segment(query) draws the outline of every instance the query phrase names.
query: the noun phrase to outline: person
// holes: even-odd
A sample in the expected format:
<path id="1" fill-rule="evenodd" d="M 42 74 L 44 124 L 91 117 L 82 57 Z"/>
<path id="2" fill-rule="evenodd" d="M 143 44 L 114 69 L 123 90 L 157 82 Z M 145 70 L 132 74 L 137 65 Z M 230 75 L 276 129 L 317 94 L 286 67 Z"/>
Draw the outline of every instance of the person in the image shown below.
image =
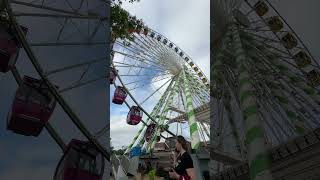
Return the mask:
<path id="1" fill-rule="evenodd" d="M 169 172 L 169 176 L 171 179 L 184 180 L 196 180 L 195 174 L 195 170 L 193 165 L 193 161 L 189 153 L 188 152 L 188 146 L 187 142 L 183 136 L 177 136 L 175 147 L 175 149 L 178 155 L 177 156 L 175 163 L 175 168 L 171 168 Z"/>

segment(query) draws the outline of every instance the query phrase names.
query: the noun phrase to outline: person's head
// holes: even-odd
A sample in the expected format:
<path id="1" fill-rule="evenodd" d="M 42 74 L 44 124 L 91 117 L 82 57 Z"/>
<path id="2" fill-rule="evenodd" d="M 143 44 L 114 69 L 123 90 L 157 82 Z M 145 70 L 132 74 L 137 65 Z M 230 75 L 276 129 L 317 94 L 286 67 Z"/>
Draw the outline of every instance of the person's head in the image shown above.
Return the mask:
<path id="1" fill-rule="evenodd" d="M 180 152 L 182 150 L 188 151 L 188 147 L 187 142 L 183 136 L 177 136 L 175 148 L 176 148 L 176 150 Z"/>

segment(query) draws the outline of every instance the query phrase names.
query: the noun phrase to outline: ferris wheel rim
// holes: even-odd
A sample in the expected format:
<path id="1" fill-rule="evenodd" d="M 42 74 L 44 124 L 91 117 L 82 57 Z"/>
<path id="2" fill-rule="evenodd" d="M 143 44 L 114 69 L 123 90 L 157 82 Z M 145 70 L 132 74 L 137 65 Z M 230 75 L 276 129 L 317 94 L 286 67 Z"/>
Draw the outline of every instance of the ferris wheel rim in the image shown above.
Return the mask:
<path id="1" fill-rule="evenodd" d="M 317 66 L 318 70 L 320 70 L 320 62 L 317 61 L 309 49 L 305 44 L 300 37 L 296 32 L 286 20 L 280 13 L 272 4 L 269 0 L 264 0 L 272 9 L 277 15 L 285 24 L 289 29 L 291 31 L 285 31 L 288 32 L 292 31 L 291 32 L 296 36 L 298 41 L 310 56 Z M 244 0 L 245 3 L 251 8 L 251 12 L 254 12 L 254 7 L 247 1 L 249 0 Z M 275 32 L 272 31 L 273 35 L 280 41 L 281 41 L 281 39 L 279 35 Z M 266 19 L 261 16 L 257 16 L 265 23 L 266 26 L 267 24 Z M 292 57 L 293 57 L 292 52 L 290 52 L 290 49 L 289 49 L 283 45 L 282 45 Z"/>
<path id="2" fill-rule="evenodd" d="M 9 20 L 12 24 L 14 29 L 17 33 L 17 37 L 19 41 L 20 43 L 21 41 L 21 46 L 25 51 L 29 60 L 30 60 L 34 68 L 41 79 L 48 88 L 50 92 L 62 108 L 64 111 L 69 117 L 72 122 L 85 137 L 99 150 L 103 157 L 107 159 L 108 162 L 110 162 L 110 154 L 107 149 L 106 149 L 100 144 L 98 140 L 94 138 L 94 137 L 84 125 L 78 116 L 76 115 L 65 101 L 64 99 L 60 94 L 55 88 L 55 87 L 51 82 L 46 76 L 45 73 L 42 68 L 34 54 L 30 45 L 23 33 L 20 26 L 18 25 L 16 17 L 15 17 L 11 6 L 12 4 L 10 0 L 4 0 L 4 7 L 6 7 L 7 12 L 9 19 Z M 63 151 L 66 147 L 66 144 L 64 144 L 64 147 L 61 147 L 58 142 L 56 142 L 62 149 Z M 49 133 L 51 137 L 55 140 L 56 140 L 53 136 Z M 18 72 L 17 68 L 16 71 Z"/>
<path id="3" fill-rule="evenodd" d="M 210 86 L 210 82 L 199 66 L 193 61 L 192 62 L 192 58 L 174 43 L 168 39 L 168 38 L 154 30 L 148 27 L 149 28 L 146 27 L 147 33 L 146 36 L 150 36 L 151 33 L 155 33 L 154 38 L 151 39 L 153 39 L 159 36 L 161 37 L 161 41 L 158 40 L 157 42 L 161 44 L 162 44 L 163 40 L 165 40 L 168 42 L 164 45 L 167 46 L 169 45 L 167 44 L 172 44 L 172 47 L 167 47 L 170 49 L 176 54 L 183 60 L 183 62 L 188 64 L 188 66 L 184 65 L 183 64 L 183 68 L 186 67 L 193 72 L 194 72 L 192 75 L 196 76 L 199 80 L 202 85 L 206 88 L 209 88 Z M 135 104 L 139 105 L 139 107 L 145 110 L 146 109 L 142 108 L 142 103 L 138 103 L 138 101 L 132 97 L 130 96 L 131 98 L 135 100 Z M 116 68 L 116 67 L 112 59 L 112 66 L 115 70 Z M 121 83 L 124 88 L 126 85 L 122 80 Z M 181 52 L 183 53 L 183 57 L 182 57 L 178 54 Z M 174 51 L 173 49 L 178 47 L 178 51 Z M 126 87 L 126 91 L 128 92 L 130 91 L 129 88 Z M 113 52 L 122 54 L 119 52 L 115 51 L 112 49 Z M 198 73 L 202 73 L 202 77 L 200 77 Z M 190 62 L 194 64 L 192 66 L 189 64 Z M 121 76 L 118 73 L 117 72 L 117 77 Z M 206 81 L 206 83 L 203 82 L 203 79 L 207 80 Z M 193 68 L 196 67 L 198 71 L 197 71 Z M 185 58 L 188 58 L 188 60 L 185 60 Z M 116 44 L 117 40 L 117 38 L 115 41 Z M 174 77 L 171 77 L 171 81 L 173 78 Z M 168 78 L 163 78 L 165 79 L 160 79 L 163 80 Z"/>
<path id="4" fill-rule="evenodd" d="M 166 39 L 166 40 L 174 45 L 172 48 L 172 50 L 175 46 L 176 47 L 181 51 L 179 52 L 183 52 L 184 56 L 189 58 L 189 61 L 193 63 L 203 75 L 203 76 L 207 81 L 208 82 L 204 84 L 210 84 L 210 82 L 207 77 L 199 67 L 193 60 L 192 62 L 192 58 L 189 55 L 173 42 L 168 39 L 170 38 L 168 38 L 156 31 L 150 28 L 146 28 L 149 30 L 151 30 L 151 32 L 155 32 L 156 34 L 161 36 L 162 37 L 161 39 L 163 39 L 163 38 Z M 194 71 L 195 71 L 191 66 L 190 68 Z M 179 55 L 177 51 L 176 53 L 178 55 Z M 197 71 L 196 74 L 198 77 Z M 186 59 L 184 58 L 180 57 L 183 59 Z M 198 78 L 201 79 L 201 77 Z M 189 63 L 188 64 L 190 67 Z"/>
<path id="5" fill-rule="evenodd" d="M 142 42 L 144 40 L 147 42 L 161 45 L 161 48 L 168 48 L 168 51 L 173 51 L 183 63 L 181 71 L 185 71 L 186 68 L 189 72 L 190 76 L 194 76 L 195 80 L 199 81 L 200 84 L 202 84 L 201 87 L 209 91 L 209 84 L 210 82 L 199 66 L 195 63 L 192 60 L 185 52 L 169 39 L 161 34 L 155 31 L 150 28 L 144 28 L 144 31 L 147 30 L 147 33 L 141 32 L 133 32 L 139 35 L 143 35 L 141 39 L 139 37 L 138 40 Z M 154 118 L 147 112 L 142 104 L 137 101 L 134 94 L 127 87 L 120 74 L 116 72 L 116 76 L 119 78 L 120 83 L 125 89 L 129 96 L 133 101 L 133 103 L 139 107 L 147 116 L 148 118 L 146 122 L 149 123 L 149 118 L 151 123 L 155 123 L 159 125 L 159 122 L 155 120 L 157 118 Z M 207 132 L 202 134 L 203 141 L 206 142 L 208 141 L 206 140 L 209 136 Z M 204 129 L 207 130 L 206 124 L 208 127 L 210 123 L 202 123 L 204 124 L 201 130 L 201 126 L 199 131 Z M 121 62 L 114 62 L 112 58 L 111 62 L 112 68 L 116 69 L 115 63 L 119 63 Z M 118 39 L 115 39 L 114 44 L 119 44 Z M 116 50 L 112 49 L 112 52 L 122 54 Z M 169 133 L 175 137 L 179 133 L 177 130 L 177 134 Z M 172 76 L 170 81 L 174 81 L 174 76 Z M 130 110 L 130 106 L 127 104 L 127 100 L 123 100 L 125 101 Z M 121 47 L 126 49 L 125 45 Z M 148 41 L 143 37 L 147 37 Z M 138 139 L 134 138 L 134 142 Z M 152 32 L 155 34 L 151 36 Z M 205 79 L 206 83 L 202 80 Z M 168 129 L 164 130 L 168 132 Z M 130 39 L 128 42 L 131 43 Z M 182 52 L 183 56 L 180 55 Z M 143 122 L 145 126 L 145 124 L 147 123 Z M 160 131 L 160 136 L 162 136 Z M 133 142 L 130 146 L 134 144 Z M 126 152 L 128 153 L 128 148 Z M 174 49 L 177 48 L 178 50 Z M 192 63 L 193 65 L 189 64 Z M 188 58 L 188 60 L 185 59 Z M 199 75 L 202 74 L 202 76 Z"/>
<path id="6" fill-rule="evenodd" d="M 205 79 L 206 80 L 205 84 L 202 80 L 201 83 L 203 83 L 208 89 L 210 85 L 210 82 L 206 75 L 192 59 L 190 56 L 177 45 L 168 38 L 160 33 L 148 27 L 145 27 L 142 29 L 147 30 L 147 34 L 144 36 L 150 36 L 152 32 L 153 34 L 154 32 L 155 36 L 150 38 L 154 39 L 159 36 L 161 37 L 161 41 L 158 40 L 158 41 L 161 45 L 164 39 L 165 41 L 166 39 L 167 43 L 163 45 L 167 46 L 170 50 L 171 48 L 172 52 L 179 56 L 183 62 L 188 64 L 186 67 L 189 69 L 191 69 L 195 76 L 201 80 Z M 172 43 L 172 47 L 168 47 L 167 45 Z M 183 57 L 180 56 L 180 52 L 184 53 L 183 54 Z M 178 48 L 178 52 L 174 51 L 175 48 Z M 202 73 L 202 77 L 200 77 L 198 73 Z M 188 63 L 192 63 L 193 64 L 192 66 Z M 193 68 L 196 67 L 197 69 L 197 71 Z M 184 60 L 187 58 L 188 58 L 188 60 Z M 117 42 L 117 41 L 118 40 L 114 41 Z"/>

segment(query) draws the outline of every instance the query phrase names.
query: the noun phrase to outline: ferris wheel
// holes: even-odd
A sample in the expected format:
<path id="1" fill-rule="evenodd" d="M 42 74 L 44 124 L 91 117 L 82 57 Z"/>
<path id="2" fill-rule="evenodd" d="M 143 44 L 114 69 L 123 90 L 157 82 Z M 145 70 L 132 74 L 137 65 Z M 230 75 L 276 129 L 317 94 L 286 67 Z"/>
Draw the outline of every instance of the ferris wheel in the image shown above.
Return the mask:
<path id="1" fill-rule="evenodd" d="M 78 94 L 79 100 L 85 97 L 79 95 L 79 90 L 89 89 L 91 91 L 97 82 L 102 82 L 99 88 L 107 86 L 108 58 L 108 36 L 109 28 L 107 24 L 108 18 L 107 2 L 98 0 L 94 1 L 73 0 L 57 1 L 13 1 L 5 0 L 0 3 L 0 13 L 1 17 L 0 30 L 0 66 L 1 76 L 6 76 L 10 70 L 19 86 L 8 114 L 7 123 L 7 129 L 16 134 L 38 137 L 45 128 L 63 151 L 63 155 L 58 165 L 54 176 L 55 180 L 77 179 L 81 177 L 103 179 L 105 159 L 110 161 L 109 148 L 105 144 L 98 140 L 98 135 L 105 134 L 109 123 L 104 121 L 104 127 L 94 128 L 88 128 L 88 123 L 76 107 L 74 100 L 71 96 Z M 68 117 L 63 121 L 70 121 L 86 139 L 82 140 L 74 138 L 67 145 L 64 141 L 60 130 L 54 127 L 51 118 L 58 113 L 54 110 L 60 107 L 60 112 Z M 63 131 L 71 131 L 69 128 Z"/>
<path id="2" fill-rule="evenodd" d="M 148 153 L 154 148 L 155 144 L 163 139 L 179 135 L 190 137 L 192 149 L 197 149 L 201 143 L 207 144 L 209 140 L 209 103 L 210 99 L 209 90 L 209 81 L 204 74 L 191 58 L 182 50 L 167 38 L 155 31 L 149 28 L 144 28 L 140 30 L 132 29 L 128 30 L 132 38 L 123 40 L 121 39 L 116 39 L 113 44 L 112 53 L 112 65 L 110 73 L 110 82 L 114 84 L 113 101 L 114 104 L 121 104 L 128 107 L 127 124 L 134 125 L 142 124 L 126 150 L 126 154 L 137 148 L 144 150 Z"/>
<path id="3" fill-rule="evenodd" d="M 248 162 L 250 179 L 272 179 L 269 169 L 270 165 L 269 149 L 316 128 L 320 125 L 319 109 L 320 101 L 320 93 L 319 89 L 320 81 L 319 60 L 314 57 L 294 30 L 280 14 L 274 6 L 274 2 L 266 0 L 246 0 L 242 1 L 230 0 L 226 1 L 215 0 L 213 4 L 213 20 L 214 35 L 213 48 L 214 63 L 211 68 L 212 76 L 212 96 L 214 105 L 211 137 L 212 150 L 219 150 L 225 152 L 231 157 L 238 157 L 239 161 Z M 231 168 L 232 164 L 221 161 L 212 157 L 212 174 L 218 174 L 214 177 L 219 179 L 221 171 Z"/>

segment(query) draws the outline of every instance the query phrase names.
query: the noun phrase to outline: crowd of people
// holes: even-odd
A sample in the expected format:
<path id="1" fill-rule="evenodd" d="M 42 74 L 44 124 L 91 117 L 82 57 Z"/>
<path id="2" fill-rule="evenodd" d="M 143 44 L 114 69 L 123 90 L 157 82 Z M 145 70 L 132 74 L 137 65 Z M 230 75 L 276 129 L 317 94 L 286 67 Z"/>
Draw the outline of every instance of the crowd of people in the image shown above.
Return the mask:
<path id="1" fill-rule="evenodd" d="M 171 162 L 172 166 L 170 167 L 161 167 L 156 164 L 152 166 L 151 162 L 147 162 L 144 164 L 140 164 L 138 169 L 138 173 L 140 177 L 135 177 L 135 179 L 144 180 L 146 179 L 151 180 L 159 180 L 163 179 L 176 180 L 196 180 L 195 170 L 194 168 L 193 161 L 190 155 L 190 150 L 188 144 L 188 143 L 183 136 L 177 136 L 175 147 L 175 151 L 173 153 L 172 151 Z"/>

